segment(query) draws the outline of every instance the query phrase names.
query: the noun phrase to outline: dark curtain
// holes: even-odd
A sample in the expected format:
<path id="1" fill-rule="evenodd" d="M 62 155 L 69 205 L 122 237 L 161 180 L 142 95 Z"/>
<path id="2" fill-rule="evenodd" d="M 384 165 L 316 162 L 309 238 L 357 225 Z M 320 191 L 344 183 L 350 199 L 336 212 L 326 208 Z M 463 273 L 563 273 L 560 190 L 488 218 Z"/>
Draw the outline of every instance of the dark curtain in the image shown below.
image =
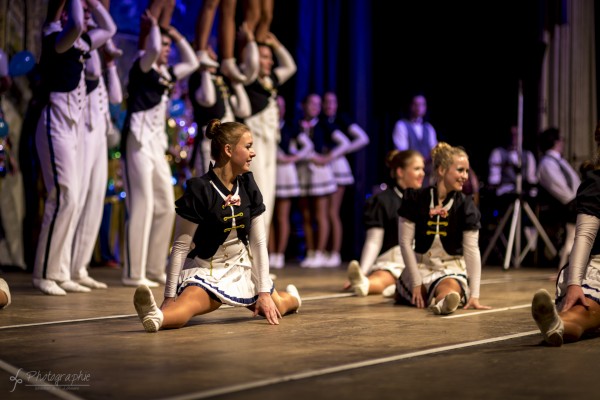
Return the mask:
<path id="1" fill-rule="evenodd" d="M 294 56 L 298 64 L 298 70 L 295 81 L 294 104 L 298 105 L 306 95 L 315 92 L 321 94 L 330 89 L 338 94 L 340 112 L 346 112 L 370 134 L 372 72 L 371 15 L 371 2 L 367 0 L 353 0 L 349 1 L 335 0 L 301 0 L 298 6 L 298 40 Z M 344 259 L 359 257 L 364 235 L 362 224 L 362 211 L 365 199 L 370 193 L 369 187 L 372 181 L 376 180 L 377 168 L 371 168 L 372 163 L 368 163 L 366 159 L 377 160 L 372 143 L 369 147 L 349 156 L 356 182 L 354 186 L 347 189 L 342 206 L 342 215 L 350 217 L 343 218 L 344 230 L 343 251 Z M 296 117 L 300 114 L 299 107 L 295 107 Z"/>

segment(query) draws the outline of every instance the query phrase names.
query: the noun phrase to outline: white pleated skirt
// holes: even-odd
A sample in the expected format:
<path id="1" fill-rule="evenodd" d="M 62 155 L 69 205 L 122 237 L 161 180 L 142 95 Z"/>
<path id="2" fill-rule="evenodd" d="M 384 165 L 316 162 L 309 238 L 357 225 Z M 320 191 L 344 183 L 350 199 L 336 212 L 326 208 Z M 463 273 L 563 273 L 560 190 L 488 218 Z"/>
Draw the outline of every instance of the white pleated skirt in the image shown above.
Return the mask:
<path id="1" fill-rule="evenodd" d="M 204 289 L 225 304 L 246 307 L 255 303 L 258 298 L 257 277 L 253 272 L 249 249 L 239 239 L 235 238 L 227 241 L 221 245 L 215 255 L 209 259 L 196 258 L 187 260 L 184 268 L 180 273 L 177 291 L 179 296 L 187 286 L 197 286 Z M 274 287 L 271 281 L 270 286 Z"/>
<path id="2" fill-rule="evenodd" d="M 352 172 L 350 164 L 345 156 L 342 156 L 335 159 L 331 162 L 331 165 L 337 185 L 342 186 L 346 186 L 354 184 L 355 180 Z"/>
<path id="3" fill-rule="evenodd" d="M 337 189 L 337 184 L 334 178 L 333 171 L 330 164 L 321 166 L 310 162 L 302 162 L 297 164 L 297 168 L 300 185 L 300 196 L 324 196 L 334 193 Z"/>
<path id="4" fill-rule="evenodd" d="M 298 197 L 300 194 L 300 186 L 297 169 L 295 163 L 279 164 L 278 162 L 276 170 L 276 198 L 289 198 Z"/>

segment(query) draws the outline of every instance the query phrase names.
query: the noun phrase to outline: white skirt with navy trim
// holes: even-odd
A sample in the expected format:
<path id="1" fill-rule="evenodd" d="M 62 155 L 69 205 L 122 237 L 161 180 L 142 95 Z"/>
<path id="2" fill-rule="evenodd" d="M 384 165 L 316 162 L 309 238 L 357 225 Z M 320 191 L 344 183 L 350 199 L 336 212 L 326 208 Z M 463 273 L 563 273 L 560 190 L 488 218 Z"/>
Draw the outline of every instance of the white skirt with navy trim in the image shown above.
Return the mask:
<path id="1" fill-rule="evenodd" d="M 198 286 L 213 294 L 224 304 L 246 307 L 255 303 L 258 298 L 258 286 L 257 277 L 253 272 L 249 249 L 238 238 L 226 241 L 210 259 L 202 259 L 198 257 L 186 260 L 186 264 L 180 274 L 176 293 L 180 295 L 187 286 Z M 271 280 L 270 285 L 273 292 L 273 284 Z"/>
<path id="2" fill-rule="evenodd" d="M 297 169 L 295 163 L 290 163 L 282 164 L 278 163 L 276 169 L 276 198 L 289 198 L 298 197 L 300 194 L 300 186 Z"/>
<path id="3" fill-rule="evenodd" d="M 336 192 L 337 188 L 337 184 L 335 181 L 333 171 L 330 164 L 324 165 L 317 165 L 311 162 L 301 162 L 297 164 L 298 177 L 300 182 L 300 196 L 304 197 L 309 196 L 324 196 Z"/>
<path id="4" fill-rule="evenodd" d="M 399 279 L 405 267 L 405 265 L 401 253 L 399 245 L 393 247 L 384 253 L 377 257 L 374 264 L 369 268 L 367 275 L 369 275 L 379 270 L 383 270 L 387 271 L 393 275 L 395 279 Z"/>
<path id="5" fill-rule="evenodd" d="M 355 183 L 354 177 L 352 172 L 350 164 L 345 156 L 340 156 L 332 161 L 331 165 L 337 185 L 342 186 L 346 186 L 351 185 Z"/>
<path id="6" fill-rule="evenodd" d="M 446 253 L 442 245 L 438 235 L 435 236 L 431 249 L 425 254 L 416 254 L 419 272 L 421 276 L 422 284 L 426 291 L 427 295 L 426 304 L 429 305 L 436 300 L 434 294 L 437 286 L 445 279 L 453 279 L 457 281 L 461 287 L 463 293 L 460 304 L 466 304 L 470 296 L 470 291 L 467 277 L 466 264 L 463 256 L 452 256 Z M 412 293 L 413 289 L 408 281 L 407 276 L 402 273 L 396 290 L 405 301 L 412 302 Z"/>
<path id="7" fill-rule="evenodd" d="M 589 298 L 600 304 L 600 255 L 592 255 L 588 263 L 581 285 L 584 295 Z M 568 267 L 563 267 L 560 272 L 557 280 L 556 291 L 556 304 L 559 305 L 567 294 L 569 268 Z"/>

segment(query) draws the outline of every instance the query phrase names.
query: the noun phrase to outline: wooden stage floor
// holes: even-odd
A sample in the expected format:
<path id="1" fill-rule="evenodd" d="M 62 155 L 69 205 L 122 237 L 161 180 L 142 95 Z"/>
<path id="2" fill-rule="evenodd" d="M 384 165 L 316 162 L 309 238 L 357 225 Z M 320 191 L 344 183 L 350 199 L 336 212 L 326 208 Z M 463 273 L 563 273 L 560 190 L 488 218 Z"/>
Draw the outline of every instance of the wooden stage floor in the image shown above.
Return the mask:
<path id="1" fill-rule="evenodd" d="M 582 399 L 593 394 L 598 375 L 596 366 L 600 357 L 600 340 L 597 336 L 558 348 L 544 346 L 531 315 L 530 304 L 534 291 L 544 287 L 553 293 L 552 270 L 527 267 L 505 270 L 500 267 L 485 266 L 482 274 L 481 303 L 494 307 L 491 311 L 460 310 L 448 317 L 434 316 L 427 311 L 393 304 L 392 300 L 375 295 L 362 298 L 340 291 L 346 275 L 346 264 L 340 269 L 303 269 L 294 264 L 276 272 L 276 287 L 283 289 L 290 282 L 297 286 L 304 301 L 300 313 L 284 317 L 279 326 L 269 326 L 263 318 L 253 318 L 249 310 L 224 307 L 211 314 L 194 318 L 185 328 L 149 334 L 144 331 L 132 304 L 134 288 L 120 286 L 120 270 L 101 267 L 91 268 L 91 276 L 109 284 L 109 289 L 57 297 L 44 295 L 32 287 L 30 273 L 6 270 L 2 275 L 12 288 L 13 304 L 0 312 L 0 398 L 8 400 L 25 399 L 261 399 L 423 399 L 446 398 L 477 399 Z M 154 290 L 155 297 L 162 299 L 162 287 Z"/>

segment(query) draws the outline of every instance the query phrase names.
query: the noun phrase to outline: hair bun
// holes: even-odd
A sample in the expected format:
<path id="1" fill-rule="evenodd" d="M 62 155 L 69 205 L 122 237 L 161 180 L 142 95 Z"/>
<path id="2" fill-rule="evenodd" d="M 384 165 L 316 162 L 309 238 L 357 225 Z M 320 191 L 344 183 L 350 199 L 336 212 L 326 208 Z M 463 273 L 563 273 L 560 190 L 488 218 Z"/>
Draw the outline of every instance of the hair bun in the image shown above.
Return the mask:
<path id="1" fill-rule="evenodd" d="M 212 140 L 216 135 L 219 128 L 222 122 L 218 119 L 211 119 L 207 124 L 205 134 L 207 138 Z"/>

